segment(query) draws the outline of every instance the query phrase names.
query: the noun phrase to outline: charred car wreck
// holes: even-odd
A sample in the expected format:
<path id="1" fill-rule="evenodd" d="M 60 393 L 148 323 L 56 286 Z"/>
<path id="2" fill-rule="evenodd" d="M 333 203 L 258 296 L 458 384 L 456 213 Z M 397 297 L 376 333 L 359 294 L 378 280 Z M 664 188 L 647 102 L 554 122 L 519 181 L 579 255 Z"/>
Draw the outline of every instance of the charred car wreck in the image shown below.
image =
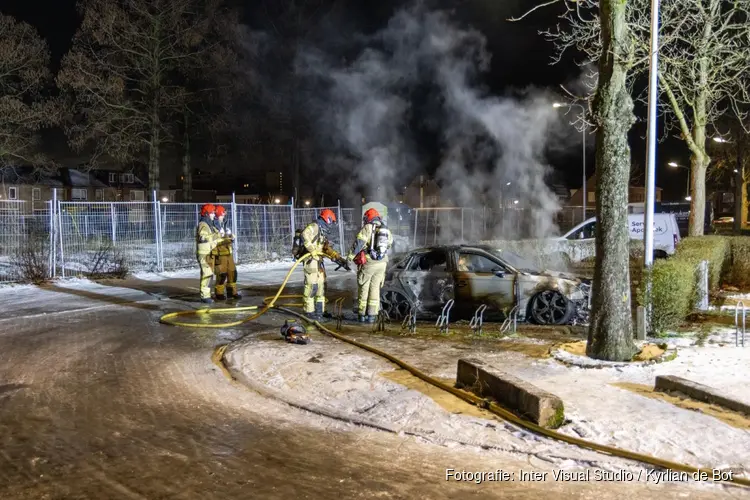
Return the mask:
<path id="1" fill-rule="evenodd" d="M 485 246 L 462 246 L 437 246 L 412 250 L 394 258 L 387 272 L 381 295 L 382 306 L 391 319 L 401 319 L 415 310 L 418 317 L 424 318 L 438 316 L 447 300 L 454 300 L 451 316 L 456 319 L 470 317 L 479 306 L 486 305 L 485 318 L 516 316 L 517 320 L 547 325 L 580 324 L 588 323 L 591 281 L 553 271 L 541 270 L 517 254 Z"/>

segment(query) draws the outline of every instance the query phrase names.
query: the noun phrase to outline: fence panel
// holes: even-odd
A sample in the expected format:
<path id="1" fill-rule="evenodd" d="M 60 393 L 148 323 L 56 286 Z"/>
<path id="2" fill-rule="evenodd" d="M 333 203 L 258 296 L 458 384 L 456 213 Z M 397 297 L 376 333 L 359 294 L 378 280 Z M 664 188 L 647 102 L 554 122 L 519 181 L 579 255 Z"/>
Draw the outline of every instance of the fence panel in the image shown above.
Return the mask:
<path id="1" fill-rule="evenodd" d="M 35 214 L 28 214 L 21 210 L 22 206 L 20 204 L 13 206 L 18 210 L 0 210 L 0 283 L 22 281 L 49 276 L 50 272 L 49 268 L 51 251 L 50 228 L 50 216 L 42 212 Z"/>
<path id="2" fill-rule="evenodd" d="M 64 276 L 116 272 L 119 268 L 133 272 L 143 271 L 154 272 L 158 270 L 158 255 L 154 214 L 154 204 L 150 202 L 60 202 L 58 216 L 61 246 L 61 256 L 58 262 Z"/>

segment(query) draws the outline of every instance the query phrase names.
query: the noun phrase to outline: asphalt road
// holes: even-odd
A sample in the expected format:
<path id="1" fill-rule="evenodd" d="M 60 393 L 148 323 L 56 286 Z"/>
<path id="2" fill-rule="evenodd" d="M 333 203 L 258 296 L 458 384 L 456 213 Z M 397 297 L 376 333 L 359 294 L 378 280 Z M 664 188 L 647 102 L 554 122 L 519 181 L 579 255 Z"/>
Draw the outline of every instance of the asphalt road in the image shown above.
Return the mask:
<path id="1" fill-rule="evenodd" d="M 271 313 L 256 323 L 233 330 L 194 330 L 159 325 L 158 318 L 167 311 L 189 307 L 191 302 L 177 302 L 164 297 L 188 294 L 195 281 L 175 280 L 159 283 L 134 282 L 117 283 L 132 288 L 126 293 L 105 288 L 93 291 L 67 287 L 4 289 L 0 291 L 4 313 L 0 320 L 0 499 L 95 499 L 190 498 L 208 499 L 285 498 L 538 498 L 548 495 L 587 498 L 716 498 L 715 491 L 708 494 L 681 486 L 660 487 L 621 483 L 492 482 L 481 484 L 445 480 L 445 469 L 529 471 L 532 467 L 527 456 L 487 457 L 472 449 L 452 449 L 421 443 L 412 438 L 354 427 L 297 410 L 230 383 L 210 359 L 214 347 L 239 336 L 278 328 L 282 318 Z M 266 295 L 270 284 L 248 277 L 246 281 L 258 296 Z"/>

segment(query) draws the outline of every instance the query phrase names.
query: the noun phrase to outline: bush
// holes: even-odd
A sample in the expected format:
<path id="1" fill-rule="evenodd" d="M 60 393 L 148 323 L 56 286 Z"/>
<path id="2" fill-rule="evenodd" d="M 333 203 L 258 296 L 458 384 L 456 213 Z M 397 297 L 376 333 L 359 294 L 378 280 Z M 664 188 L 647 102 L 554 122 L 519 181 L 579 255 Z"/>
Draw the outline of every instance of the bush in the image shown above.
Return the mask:
<path id="1" fill-rule="evenodd" d="M 746 289 L 750 287 L 750 237 L 744 236 L 731 237 L 731 265 L 726 277 L 726 281 L 739 288 Z"/>
<path id="2" fill-rule="evenodd" d="M 50 240 L 49 233 L 43 228 L 34 226 L 27 229 L 25 237 L 20 245 L 12 251 L 11 261 L 11 265 L 14 270 L 19 282 L 23 283 L 42 284 L 50 279 Z"/>
<path id="3" fill-rule="evenodd" d="M 688 237 L 681 241 L 674 256 L 668 259 L 655 261 L 652 270 L 652 308 L 650 320 L 652 333 L 661 333 L 680 324 L 692 310 L 697 298 L 697 273 L 701 260 L 709 261 L 709 290 L 716 290 L 721 286 L 722 280 L 728 270 L 731 254 L 730 240 L 721 236 L 703 236 L 701 237 Z M 648 280 L 644 279 L 640 284 L 638 292 L 638 304 L 645 305 L 645 287 Z"/>

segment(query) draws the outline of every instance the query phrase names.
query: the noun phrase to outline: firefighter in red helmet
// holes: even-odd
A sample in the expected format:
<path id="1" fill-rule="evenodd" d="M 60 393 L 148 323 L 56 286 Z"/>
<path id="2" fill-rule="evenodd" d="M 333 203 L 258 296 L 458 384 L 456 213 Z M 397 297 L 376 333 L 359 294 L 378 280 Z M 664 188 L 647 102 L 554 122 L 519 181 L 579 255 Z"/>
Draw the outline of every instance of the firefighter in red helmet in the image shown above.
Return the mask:
<path id="1" fill-rule="evenodd" d="M 385 275 L 388 261 L 388 253 L 393 243 L 392 235 L 383 222 L 379 212 L 372 207 L 363 214 L 363 225 L 347 257 L 357 265 L 358 303 L 358 322 L 375 322 L 380 310 L 380 292 L 385 279 Z"/>
<path id="2" fill-rule="evenodd" d="M 310 319 L 321 320 L 325 312 L 325 295 L 326 275 L 322 253 L 332 261 L 347 269 L 349 264 L 331 247 L 328 237 L 331 229 L 337 222 L 335 213 L 329 209 L 323 209 L 316 220 L 307 225 L 302 232 L 301 237 L 304 250 L 300 249 L 302 253 L 316 254 L 306 260 L 303 265 L 304 277 L 303 306 L 304 312 Z"/>
<path id="3" fill-rule="evenodd" d="M 214 224 L 216 208 L 213 204 L 206 204 L 201 207 L 200 218 L 196 231 L 196 254 L 200 269 L 200 297 L 202 302 L 209 304 L 213 302 L 211 296 L 210 281 L 214 274 L 215 264 L 215 258 L 214 251 L 220 243 L 223 240 Z"/>
<path id="4" fill-rule="evenodd" d="M 224 242 L 219 244 L 216 248 L 216 266 L 215 273 L 216 277 L 215 288 L 215 296 L 216 300 L 224 300 L 227 298 L 238 300 L 242 298 L 241 294 L 237 291 L 237 273 L 235 264 L 232 253 L 232 243 L 234 239 L 231 229 L 226 226 L 226 209 L 220 205 L 216 207 L 216 216 L 214 222 L 221 238 L 224 238 Z"/>

